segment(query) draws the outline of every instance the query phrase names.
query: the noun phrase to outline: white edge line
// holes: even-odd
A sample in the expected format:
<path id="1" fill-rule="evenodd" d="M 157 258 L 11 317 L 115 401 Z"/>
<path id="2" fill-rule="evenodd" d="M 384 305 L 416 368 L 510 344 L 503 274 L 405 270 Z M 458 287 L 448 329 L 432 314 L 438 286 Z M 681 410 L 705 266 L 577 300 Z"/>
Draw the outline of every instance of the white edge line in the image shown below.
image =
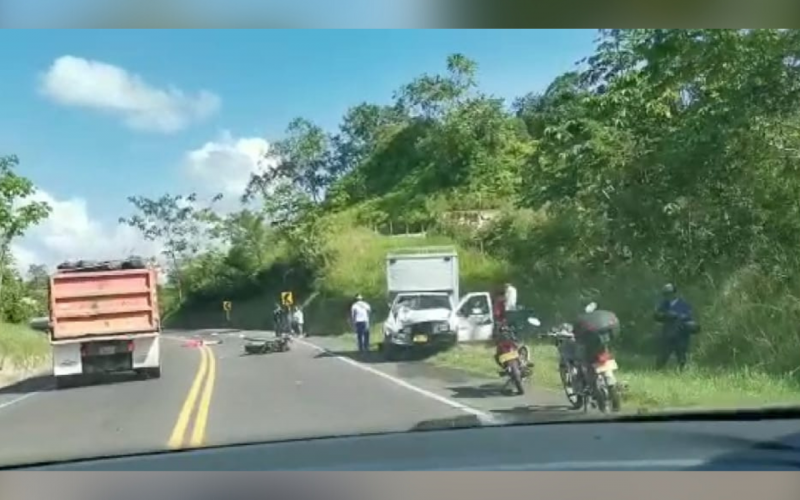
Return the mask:
<path id="1" fill-rule="evenodd" d="M 466 413 L 476 416 L 484 425 L 497 425 L 500 423 L 498 419 L 490 413 L 461 403 L 414 385 L 404 380 L 381 371 L 349 358 L 342 356 L 336 354 L 330 350 L 304 340 L 298 339 L 293 340 L 321 352 L 325 353 L 338 360 L 389 381 L 399 386 L 423 396 Z"/>
<path id="2" fill-rule="evenodd" d="M 0 411 L 4 410 L 25 400 L 43 393 L 48 392 L 53 388 L 51 385 L 48 385 L 43 387 L 39 390 L 22 395 L 14 399 L 1 403 L 0 404 Z M 169 335 L 162 334 L 160 337 L 175 341 L 184 340 L 179 337 L 172 337 Z"/>
<path id="3" fill-rule="evenodd" d="M 3 410 L 31 397 L 35 396 L 45 391 L 37 391 L 35 392 L 28 393 L 6 402 L 0 404 L 0 410 Z"/>

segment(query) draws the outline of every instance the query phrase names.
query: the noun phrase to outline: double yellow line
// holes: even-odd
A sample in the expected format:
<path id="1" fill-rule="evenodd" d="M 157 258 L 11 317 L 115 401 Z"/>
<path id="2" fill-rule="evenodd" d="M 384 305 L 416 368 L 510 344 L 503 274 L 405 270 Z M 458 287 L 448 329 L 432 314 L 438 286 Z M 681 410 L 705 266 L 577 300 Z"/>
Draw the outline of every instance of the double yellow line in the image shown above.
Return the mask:
<path id="1" fill-rule="evenodd" d="M 170 449 L 177 449 L 185 447 L 199 447 L 204 444 L 205 434 L 216 374 L 216 361 L 211 350 L 208 346 L 202 345 L 199 350 L 201 355 L 200 365 L 172 432 L 168 445 Z M 187 436 L 193 414 L 194 418 L 191 435 Z"/>

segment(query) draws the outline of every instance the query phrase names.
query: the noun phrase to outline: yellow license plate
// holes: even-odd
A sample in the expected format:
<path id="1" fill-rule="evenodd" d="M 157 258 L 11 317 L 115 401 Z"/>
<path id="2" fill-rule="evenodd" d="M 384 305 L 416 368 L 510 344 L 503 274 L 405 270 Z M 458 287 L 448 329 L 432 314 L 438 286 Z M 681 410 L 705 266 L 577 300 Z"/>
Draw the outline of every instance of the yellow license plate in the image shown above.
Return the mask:
<path id="1" fill-rule="evenodd" d="M 499 357 L 499 362 L 502 364 L 519 358 L 519 355 L 517 351 L 513 351 L 503 354 Z"/>
<path id="2" fill-rule="evenodd" d="M 417 335 L 413 337 L 413 342 L 418 343 L 424 343 L 428 342 L 428 336 L 426 335 Z"/>
<path id="3" fill-rule="evenodd" d="M 612 359 L 607 361 L 601 365 L 595 365 L 595 371 L 598 373 L 604 373 L 610 371 L 618 370 L 618 366 L 615 360 Z"/>

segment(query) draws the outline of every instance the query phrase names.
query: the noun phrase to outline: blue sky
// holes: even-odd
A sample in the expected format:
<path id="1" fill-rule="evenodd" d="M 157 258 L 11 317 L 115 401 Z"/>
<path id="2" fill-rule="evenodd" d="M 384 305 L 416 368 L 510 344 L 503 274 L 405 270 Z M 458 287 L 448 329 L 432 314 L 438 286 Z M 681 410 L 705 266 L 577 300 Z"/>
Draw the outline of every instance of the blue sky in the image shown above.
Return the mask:
<path id="1" fill-rule="evenodd" d="M 68 212 L 82 203 L 88 219 L 78 240 L 97 234 L 105 238 L 120 239 L 115 220 L 128 209 L 125 197 L 136 194 L 158 195 L 164 192 L 214 189 L 213 174 L 226 178 L 225 154 L 235 152 L 239 139 L 269 141 L 279 138 L 289 120 L 300 115 L 332 130 L 348 107 L 363 101 L 387 102 L 396 88 L 423 72 L 443 71 L 446 56 L 459 51 L 478 62 L 480 85 L 485 91 L 508 98 L 544 88 L 555 76 L 574 67 L 576 61 L 592 52 L 594 31 L 487 31 L 405 30 L 386 31 L 146 30 L 4 30 L 0 45 L 0 91 L 4 101 L 0 121 L 0 154 L 15 153 L 21 158 L 21 171 L 53 199 L 63 201 Z M 79 257 L 85 246 L 62 244 L 70 235 L 47 239 L 47 228 L 40 228 L 24 240 L 25 260 L 35 256 L 46 260 Z M 219 153 L 203 165 L 205 176 L 193 175 L 186 155 L 205 146 Z M 180 121 L 154 131 L 153 120 Z M 81 66 L 92 60 L 116 67 L 116 74 L 107 66 Z M 54 71 L 54 62 L 65 55 L 73 57 Z M 165 94 L 162 89 L 178 89 L 185 94 Z M 156 107 L 172 105 L 166 116 Z M 227 143 L 228 148 L 214 148 L 217 143 Z"/>

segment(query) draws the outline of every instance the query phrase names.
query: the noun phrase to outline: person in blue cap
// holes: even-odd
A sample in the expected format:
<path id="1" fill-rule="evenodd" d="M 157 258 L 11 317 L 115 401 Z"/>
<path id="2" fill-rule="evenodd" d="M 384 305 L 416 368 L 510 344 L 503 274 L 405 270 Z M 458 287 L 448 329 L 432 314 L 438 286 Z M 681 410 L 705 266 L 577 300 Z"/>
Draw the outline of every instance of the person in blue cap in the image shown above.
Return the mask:
<path id="1" fill-rule="evenodd" d="M 683 370 L 687 364 L 692 334 L 698 331 L 690 304 L 678 295 L 677 287 L 670 283 L 663 287 L 662 292 L 663 297 L 656 309 L 655 320 L 662 323 L 659 351 L 656 363 L 657 370 L 664 368 L 674 353 L 679 369 Z"/>

